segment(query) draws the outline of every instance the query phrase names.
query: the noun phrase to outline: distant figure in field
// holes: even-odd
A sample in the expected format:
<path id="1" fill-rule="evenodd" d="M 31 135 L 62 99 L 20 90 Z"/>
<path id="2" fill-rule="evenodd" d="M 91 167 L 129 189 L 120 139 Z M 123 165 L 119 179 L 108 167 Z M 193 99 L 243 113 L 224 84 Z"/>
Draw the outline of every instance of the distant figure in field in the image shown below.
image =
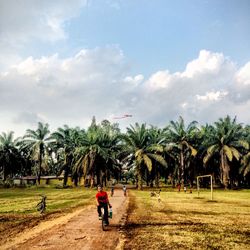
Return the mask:
<path id="1" fill-rule="evenodd" d="M 186 194 L 187 189 L 184 185 L 184 191 Z"/>
<path id="2" fill-rule="evenodd" d="M 178 192 L 180 192 L 181 187 L 180 183 L 178 183 L 177 188 L 178 188 Z"/>
<path id="3" fill-rule="evenodd" d="M 125 185 L 123 187 L 124 196 L 126 196 L 126 191 L 127 189 Z"/>
<path id="4" fill-rule="evenodd" d="M 114 194 L 114 185 L 112 183 L 111 190 L 111 198 Z"/>

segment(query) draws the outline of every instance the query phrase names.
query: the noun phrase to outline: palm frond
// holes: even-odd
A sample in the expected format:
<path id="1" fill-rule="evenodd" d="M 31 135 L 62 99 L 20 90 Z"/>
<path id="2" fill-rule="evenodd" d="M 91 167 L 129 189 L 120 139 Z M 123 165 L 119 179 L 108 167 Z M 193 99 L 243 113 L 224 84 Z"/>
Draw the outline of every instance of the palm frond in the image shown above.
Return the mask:
<path id="1" fill-rule="evenodd" d="M 165 159 L 164 160 L 163 156 L 155 154 L 150 154 L 149 152 L 148 156 L 153 159 L 157 162 L 161 164 L 162 166 L 167 167 L 167 163 Z"/>
<path id="2" fill-rule="evenodd" d="M 152 170 L 152 162 L 150 158 L 145 154 L 142 155 L 145 165 L 147 166 L 147 167 L 150 173 Z"/>
<path id="3" fill-rule="evenodd" d="M 237 142 L 239 145 L 247 150 L 249 150 L 249 143 L 245 140 L 238 140 Z"/>
<path id="4" fill-rule="evenodd" d="M 232 151 L 230 147 L 226 145 L 223 146 L 223 151 L 226 156 L 230 162 L 231 160 L 232 162 L 233 156 L 233 155 Z"/>
<path id="5" fill-rule="evenodd" d="M 233 155 L 233 158 L 234 156 L 237 160 L 238 162 L 241 156 L 240 152 L 235 148 L 231 146 L 230 148 Z"/>

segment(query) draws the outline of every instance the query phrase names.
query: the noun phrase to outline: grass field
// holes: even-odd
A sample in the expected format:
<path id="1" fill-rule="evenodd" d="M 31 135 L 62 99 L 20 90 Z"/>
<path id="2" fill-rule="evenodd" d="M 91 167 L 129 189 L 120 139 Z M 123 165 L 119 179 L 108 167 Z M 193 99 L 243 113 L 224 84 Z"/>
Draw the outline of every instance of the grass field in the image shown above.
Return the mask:
<path id="1" fill-rule="evenodd" d="M 130 200 L 128 218 L 128 222 L 125 228 L 125 236 L 126 240 L 124 249 L 184 249 L 241 249 L 243 250 L 250 249 L 250 190 L 236 191 L 214 191 L 214 200 L 210 201 L 210 191 L 203 191 L 198 200 L 196 192 L 188 193 L 166 190 L 161 193 L 161 200 L 159 203 L 157 198 L 150 198 L 150 191 L 141 191 L 130 190 Z"/>
<path id="2" fill-rule="evenodd" d="M 34 226 L 40 221 L 46 219 L 53 218 L 68 212 L 77 207 L 82 207 L 90 204 L 94 204 L 94 199 L 96 190 L 85 189 L 81 188 L 59 189 L 48 187 L 41 188 L 33 187 L 32 188 L 18 189 L 19 188 L 7 189 L 0 189 L 0 243 L 7 237 L 10 237 L 21 231 L 25 228 Z M 40 201 L 43 194 L 47 196 L 47 207 L 45 215 L 41 215 L 36 209 L 36 204 Z"/>
<path id="3" fill-rule="evenodd" d="M 210 200 L 210 191 L 202 191 L 198 199 L 196 191 L 192 193 L 176 192 L 176 190 L 168 189 L 162 190 L 160 203 L 156 197 L 150 198 L 150 190 L 140 191 L 130 189 L 129 194 L 130 198 L 128 216 L 128 221 L 124 229 L 125 239 L 124 249 L 145 249 L 222 249 L 240 249 L 245 250 L 250 249 L 250 190 L 232 191 L 214 191 L 214 201 Z M 33 187 L 24 189 L 0 189 L 0 242 L 4 242 L 6 238 L 11 237 L 26 228 L 31 228 L 44 219 L 52 219 L 66 213 L 70 212 L 77 207 L 83 207 L 90 204 L 94 204 L 94 197 L 96 190 L 77 188 L 68 189 L 42 188 Z M 47 207 L 46 214 L 42 217 L 36 210 L 36 204 L 40 201 L 42 193 L 47 196 Z"/>

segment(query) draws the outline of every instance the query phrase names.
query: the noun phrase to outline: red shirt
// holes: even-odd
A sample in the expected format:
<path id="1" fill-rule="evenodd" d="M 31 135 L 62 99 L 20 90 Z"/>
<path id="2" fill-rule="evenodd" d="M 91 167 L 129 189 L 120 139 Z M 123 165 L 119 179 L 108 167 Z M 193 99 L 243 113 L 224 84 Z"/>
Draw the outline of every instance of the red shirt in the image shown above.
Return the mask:
<path id="1" fill-rule="evenodd" d="M 101 191 L 96 194 L 96 198 L 99 203 L 108 203 L 108 197 L 107 192 L 103 191 Z"/>

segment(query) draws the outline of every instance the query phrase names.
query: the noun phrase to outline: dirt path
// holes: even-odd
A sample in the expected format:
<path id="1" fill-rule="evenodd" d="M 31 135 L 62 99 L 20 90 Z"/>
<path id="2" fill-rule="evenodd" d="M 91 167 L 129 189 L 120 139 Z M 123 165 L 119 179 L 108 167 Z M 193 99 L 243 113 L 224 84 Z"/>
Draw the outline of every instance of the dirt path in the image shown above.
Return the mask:
<path id="1" fill-rule="evenodd" d="M 34 228 L 25 231 L 4 245 L 0 246 L 0 249 L 21 249 L 25 250 L 32 249 L 44 249 L 48 250 L 57 249 L 57 250 L 64 249 L 96 249 L 94 250 L 103 249 L 116 249 L 119 242 L 119 230 L 127 208 L 128 198 L 123 196 L 122 190 L 115 190 L 115 195 L 109 199 L 113 207 L 113 218 L 110 222 L 110 225 L 107 231 L 103 232 L 101 228 L 101 223 L 98 219 L 96 208 L 94 205 L 87 208 L 78 210 L 72 213 L 54 220 L 43 222 Z"/>

